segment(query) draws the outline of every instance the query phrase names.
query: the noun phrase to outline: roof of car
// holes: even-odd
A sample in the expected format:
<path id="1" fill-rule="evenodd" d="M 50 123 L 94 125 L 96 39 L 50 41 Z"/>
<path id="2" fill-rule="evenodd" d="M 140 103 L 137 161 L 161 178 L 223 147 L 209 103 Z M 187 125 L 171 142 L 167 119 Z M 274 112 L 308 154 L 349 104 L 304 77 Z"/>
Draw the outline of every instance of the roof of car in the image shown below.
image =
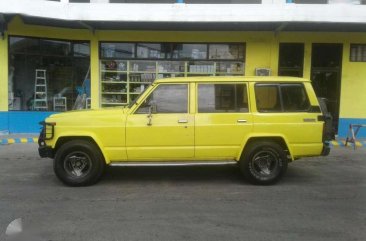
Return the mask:
<path id="1" fill-rule="evenodd" d="M 295 77 L 275 76 L 207 76 L 196 76 L 192 77 L 181 77 L 167 78 L 156 80 L 155 83 L 165 83 L 198 82 L 238 82 L 242 81 L 247 82 L 310 82 L 310 80 L 308 79 Z"/>

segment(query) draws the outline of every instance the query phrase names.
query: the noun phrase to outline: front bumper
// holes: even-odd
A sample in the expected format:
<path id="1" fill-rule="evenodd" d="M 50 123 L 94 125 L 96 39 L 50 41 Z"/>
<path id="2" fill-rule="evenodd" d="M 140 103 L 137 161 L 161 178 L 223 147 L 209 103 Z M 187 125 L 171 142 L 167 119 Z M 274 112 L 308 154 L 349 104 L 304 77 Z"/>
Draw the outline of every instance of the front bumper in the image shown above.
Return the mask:
<path id="1" fill-rule="evenodd" d="M 45 158 L 53 158 L 54 156 L 54 152 L 51 146 L 47 146 L 45 141 L 48 140 L 52 139 L 54 136 L 54 124 L 50 124 L 43 122 L 41 122 L 42 128 L 41 132 L 39 136 L 38 142 L 39 146 L 38 150 L 40 157 Z M 47 126 L 51 126 L 51 132 L 49 133 L 47 133 Z M 47 137 L 47 134 L 51 135 L 49 136 L 51 137 Z"/>
<path id="2" fill-rule="evenodd" d="M 53 158 L 54 156 L 52 147 L 48 146 L 39 146 L 38 150 L 40 157 L 45 158 Z"/>

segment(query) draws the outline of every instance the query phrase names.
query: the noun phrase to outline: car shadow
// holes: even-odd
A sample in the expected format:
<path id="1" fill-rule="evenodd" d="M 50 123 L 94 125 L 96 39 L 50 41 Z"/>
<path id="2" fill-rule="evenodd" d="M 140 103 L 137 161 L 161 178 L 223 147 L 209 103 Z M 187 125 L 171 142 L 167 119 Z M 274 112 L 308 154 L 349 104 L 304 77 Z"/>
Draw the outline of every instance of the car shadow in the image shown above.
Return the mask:
<path id="1" fill-rule="evenodd" d="M 106 183 L 123 182 L 160 182 L 164 181 L 177 182 L 206 182 L 213 183 L 211 182 L 222 183 L 247 183 L 241 174 L 237 166 L 182 166 L 178 167 L 166 166 L 161 166 L 157 167 L 107 167 L 105 174 L 102 179 L 102 182 Z"/>

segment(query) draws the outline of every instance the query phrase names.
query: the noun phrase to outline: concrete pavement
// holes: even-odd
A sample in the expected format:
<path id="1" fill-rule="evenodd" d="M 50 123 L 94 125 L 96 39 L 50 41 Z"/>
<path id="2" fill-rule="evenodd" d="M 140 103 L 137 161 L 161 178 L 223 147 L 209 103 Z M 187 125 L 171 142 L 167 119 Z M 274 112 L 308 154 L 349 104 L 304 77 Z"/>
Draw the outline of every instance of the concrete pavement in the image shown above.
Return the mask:
<path id="1" fill-rule="evenodd" d="M 101 182 L 91 187 L 73 188 L 64 186 L 56 179 L 52 169 L 52 160 L 38 158 L 36 144 L 16 144 L 12 145 L 0 145 L 0 240 L 7 240 L 4 233 L 8 224 L 15 219 L 22 218 L 24 233 L 31 236 L 36 240 L 204 240 L 281 240 L 326 240 L 333 241 L 364 240 L 366 236 L 365 226 L 366 220 L 366 148 L 360 148 L 355 151 L 348 148 L 334 148 L 328 157 L 301 159 L 290 164 L 287 174 L 281 182 L 273 186 L 253 186 L 243 180 L 236 167 L 191 167 L 109 168 Z"/>

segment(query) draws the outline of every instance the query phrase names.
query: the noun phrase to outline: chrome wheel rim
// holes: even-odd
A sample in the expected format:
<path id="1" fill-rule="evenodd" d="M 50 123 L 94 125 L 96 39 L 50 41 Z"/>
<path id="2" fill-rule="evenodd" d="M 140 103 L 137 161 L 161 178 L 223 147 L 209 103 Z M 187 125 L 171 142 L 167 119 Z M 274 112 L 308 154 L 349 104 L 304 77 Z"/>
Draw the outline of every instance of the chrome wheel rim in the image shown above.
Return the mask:
<path id="1" fill-rule="evenodd" d="M 280 158 L 276 152 L 272 150 L 263 150 L 258 152 L 253 156 L 252 161 L 250 167 L 251 170 L 254 175 L 262 179 L 268 179 L 274 177 L 278 174 L 280 168 L 279 168 L 281 161 L 280 163 Z"/>
<path id="2" fill-rule="evenodd" d="M 64 169 L 68 175 L 74 178 L 81 178 L 85 176 L 91 171 L 92 165 L 91 159 L 89 155 L 83 152 L 77 151 L 76 151 L 69 154 L 65 157 L 64 165 Z"/>

